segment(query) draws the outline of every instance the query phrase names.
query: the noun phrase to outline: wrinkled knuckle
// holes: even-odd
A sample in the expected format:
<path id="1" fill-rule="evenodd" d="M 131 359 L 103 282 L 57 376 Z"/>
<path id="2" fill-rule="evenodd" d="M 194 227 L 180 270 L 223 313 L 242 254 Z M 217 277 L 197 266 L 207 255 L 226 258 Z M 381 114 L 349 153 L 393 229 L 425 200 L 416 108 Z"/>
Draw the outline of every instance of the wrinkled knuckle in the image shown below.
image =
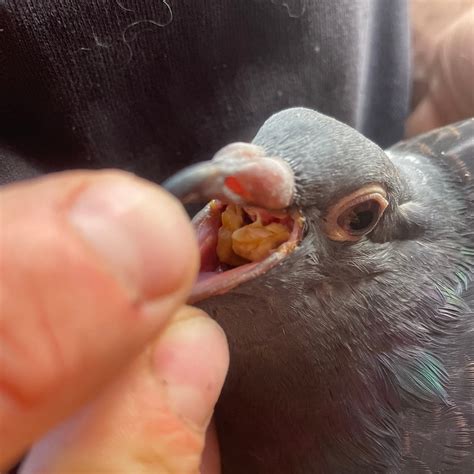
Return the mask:
<path id="1" fill-rule="evenodd" d="M 156 438 L 156 434 L 155 430 L 158 428 L 159 432 L 159 436 L 154 443 L 145 443 L 131 452 L 134 463 L 144 468 L 148 468 L 150 472 L 166 474 L 185 474 L 198 473 L 201 459 L 201 455 L 204 447 L 204 433 L 201 431 L 192 431 L 185 427 L 181 421 L 175 418 L 163 415 L 158 426 L 152 427 L 151 439 Z"/>

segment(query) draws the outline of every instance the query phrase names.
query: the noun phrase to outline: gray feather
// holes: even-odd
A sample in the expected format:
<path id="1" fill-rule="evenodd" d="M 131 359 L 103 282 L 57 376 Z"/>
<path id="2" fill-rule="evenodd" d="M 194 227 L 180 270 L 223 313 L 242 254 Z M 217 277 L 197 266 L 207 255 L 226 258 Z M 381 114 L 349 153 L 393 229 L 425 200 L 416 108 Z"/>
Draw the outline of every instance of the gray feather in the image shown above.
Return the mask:
<path id="1" fill-rule="evenodd" d="M 271 117 L 257 134 L 254 142 L 289 162 L 297 177 L 297 204 L 306 217 L 305 237 L 299 248 L 277 267 L 223 295 L 206 300 L 200 304 L 225 328 L 231 348 L 231 368 L 216 413 L 221 444 L 224 473 L 273 473 L 472 472 L 473 459 L 474 339 L 473 297 L 474 239 L 473 185 L 474 153 L 474 120 L 465 121 L 400 144 L 385 152 L 347 126 L 307 109 L 290 109 Z M 322 231 L 321 218 L 330 203 L 359 187 L 372 182 L 381 183 L 388 192 L 389 206 L 374 231 L 356 244 L 330 241 Z"/>

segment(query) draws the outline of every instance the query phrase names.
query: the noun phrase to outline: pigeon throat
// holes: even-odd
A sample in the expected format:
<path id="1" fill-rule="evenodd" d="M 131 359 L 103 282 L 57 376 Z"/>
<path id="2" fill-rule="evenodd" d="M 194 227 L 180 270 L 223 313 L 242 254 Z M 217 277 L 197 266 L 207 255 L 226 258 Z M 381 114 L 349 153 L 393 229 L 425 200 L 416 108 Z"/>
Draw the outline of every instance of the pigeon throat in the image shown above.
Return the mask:
<path id="1" fill-rule="evenodd" d="M 244 207 L 234 204 L 226 204 L 218 200 L 212 200 L 193 220 L 201 256 L 201 264 L 198 278 L 188 301 L 192 304 L 209 297 L 225 293 L 239 285 L 265 273 L 275 266 L 296 249 L 303 236 L 304 219 L 299 211 L 271 211 L 256 207 Z"/>

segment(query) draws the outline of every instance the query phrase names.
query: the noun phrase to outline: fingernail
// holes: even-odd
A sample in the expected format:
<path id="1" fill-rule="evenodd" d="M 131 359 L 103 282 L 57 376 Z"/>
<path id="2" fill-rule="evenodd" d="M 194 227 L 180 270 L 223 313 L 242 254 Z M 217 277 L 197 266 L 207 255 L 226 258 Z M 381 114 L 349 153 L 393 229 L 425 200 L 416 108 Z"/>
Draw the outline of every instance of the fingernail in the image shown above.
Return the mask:
<path id="1" fill-rule="evenodd" d="M 192 227 L 182 207 L 172 198 L 163 191 L 133 178 L 121 178 L 95 182 L 85 189 L 77 198 L 70 210 L 69 218 L 82 237 L 104 261 L 116 278 L 120 280 L 135 297 L 145 301 L 174 292 L 183 285 L 183 280 L 192 280 L 197 256 Z"/>
<path id="2" fill-rule="evenodd" d="M 186 423 L 204 429 L 209 422 L 222 387 L 228 368 L 228 350 L 225 335 L 216 322 L 207 317 L 198 316 L 173 323 L 161 336 L 153 354 L 154 370 L 169 402 L 170 409 Z M 201 312 L 192 308 L 192 311 Z"/>

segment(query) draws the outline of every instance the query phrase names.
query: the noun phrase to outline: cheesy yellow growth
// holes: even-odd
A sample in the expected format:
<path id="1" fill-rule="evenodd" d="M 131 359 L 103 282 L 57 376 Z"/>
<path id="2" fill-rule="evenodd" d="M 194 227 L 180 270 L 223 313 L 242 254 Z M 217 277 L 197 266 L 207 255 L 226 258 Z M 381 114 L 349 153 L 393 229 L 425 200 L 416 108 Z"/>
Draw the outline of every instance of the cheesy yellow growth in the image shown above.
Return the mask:
<path id="1" fill-rule="evenodd" d="M 271 250 L 275 249 L 288 240 L 290 236 L 290 232 L 286 226 L 274 222 L 267 225 L 263 225 L 259 216 L 255 222 L 244 226 L 243 211 L 239 206 L 229 204 L 221 216 L 222 225 L 218 231 L 217 255 L 220 261 L 229 265 L 238 266 L 250 261 L 254 262 L 262 260 L 268 256 Z"/>

